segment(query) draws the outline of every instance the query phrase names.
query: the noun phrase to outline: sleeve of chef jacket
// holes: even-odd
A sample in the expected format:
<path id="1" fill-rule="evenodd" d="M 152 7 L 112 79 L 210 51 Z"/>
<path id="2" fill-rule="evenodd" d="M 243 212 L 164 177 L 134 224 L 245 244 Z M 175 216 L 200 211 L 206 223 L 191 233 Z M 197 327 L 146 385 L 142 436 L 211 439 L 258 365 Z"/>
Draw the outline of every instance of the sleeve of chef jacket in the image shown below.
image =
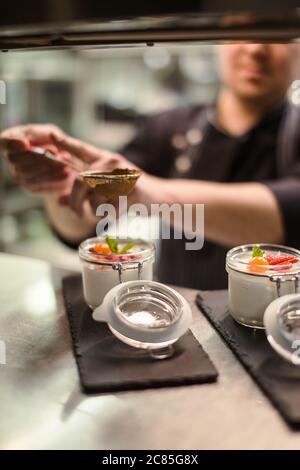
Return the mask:
<path id="1" fill-rule="evenodd" d="M 300 249 L 300 151 L 299 154 L 299 161 L 292 166 L 288 175 L 277 180 L 264 182 L 273 193 L 277 200 L 281 213 L 284 226 L 285 237 L 284 244 L 295 248 Z"/>

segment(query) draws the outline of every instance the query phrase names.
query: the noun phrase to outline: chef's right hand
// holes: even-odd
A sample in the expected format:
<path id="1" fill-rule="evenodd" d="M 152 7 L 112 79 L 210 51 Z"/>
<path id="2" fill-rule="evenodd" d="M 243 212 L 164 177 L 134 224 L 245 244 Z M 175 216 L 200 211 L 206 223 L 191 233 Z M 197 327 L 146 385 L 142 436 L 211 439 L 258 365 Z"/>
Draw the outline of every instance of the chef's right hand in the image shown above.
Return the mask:
<path id="1" fill-rule="evenodd" d="M 52 151 L 64 160 L 73 160 L 68 152 L 59 151 L 57 147 L 53 144 L 53 136 L 61 137 L 65 135 L 57 126 L 50 124 L 42 125 L 38 124 L 18 126 L 7 129 L 0 134 L 0 149 L 6 157 L 11 175 L 16 183 L 33 192 L 57 192 L 60 194 L 68 193 L 72 187 L 75 176 L 74 172 L 61 164 L 33 154 L 30 150 L 32 146 L 42 147 Z"/>

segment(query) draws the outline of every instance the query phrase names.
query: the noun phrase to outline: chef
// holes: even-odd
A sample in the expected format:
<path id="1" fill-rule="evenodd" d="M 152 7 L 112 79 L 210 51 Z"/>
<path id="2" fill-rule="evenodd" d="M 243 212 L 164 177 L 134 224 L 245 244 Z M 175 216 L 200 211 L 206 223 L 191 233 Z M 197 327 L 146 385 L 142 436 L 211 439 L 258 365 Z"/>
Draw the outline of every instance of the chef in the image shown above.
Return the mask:
<path id="1" fill-rule="evenodd" d="M 94 208 L 104 200 L 91 196 L 86 186 L 72 170 L 50 161 L 38 161 L 30 152 L 30 145 L 50 146 L 63 158 L 70 159 L 75 157 L 91 170 L 105 170 L 113 168 L 136 166 L 145 171 L 130 197 L 130 202 L 181 204 L 205 204 L 205 242 L 202 250 L 186 250 L 184 239 L 162 240 L 157 274 L 162 282 L 202 289 L 226 288 L 225 256 L 228 248 L 235 245 L 258 242 L 284 244 L 300 248 L 300 155 L 299 150 L 300 114 L 297 108 L 288 103 L 286 96 L 289 86 L 296 77 L 298 50 L 296 44 L 257 44 L 241 43 L 219 46 L 219 71 L 221 86 L 216 102 L 211 106 L 189 106 L 161 113 L 151 117 L 140 126 L 134 139 L 117 154 L 102 150 L 67 135 L 54 125 L 26 125 L 5 130 L 1 135 L 0 145 L 7 156 L 11 172 L 17 182 L 30 191 L 43 194 L 46 208 L 53 227 L 60 238 L 74 247 L 83 239 L 94 234 L 97 221 Z"/>

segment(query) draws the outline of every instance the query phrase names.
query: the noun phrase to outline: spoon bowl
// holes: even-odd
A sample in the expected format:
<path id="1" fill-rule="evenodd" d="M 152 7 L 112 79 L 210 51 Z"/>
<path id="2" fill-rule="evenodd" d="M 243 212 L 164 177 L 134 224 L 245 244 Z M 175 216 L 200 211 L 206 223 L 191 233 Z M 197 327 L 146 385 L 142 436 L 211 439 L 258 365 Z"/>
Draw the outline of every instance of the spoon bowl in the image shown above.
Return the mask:
<path id="1" fill-rule="evenodd" d="M 122 195 L 128 195 L 133 189 L 139 177 L 141 176 L 142 172 L 136 169 L 121 168 L 117 168 L 111 171 L 85 171 L 80 174 L 86 184 L 91 188 L 95 190 L 98 194 L 108 198 L 121 196 Z"/>

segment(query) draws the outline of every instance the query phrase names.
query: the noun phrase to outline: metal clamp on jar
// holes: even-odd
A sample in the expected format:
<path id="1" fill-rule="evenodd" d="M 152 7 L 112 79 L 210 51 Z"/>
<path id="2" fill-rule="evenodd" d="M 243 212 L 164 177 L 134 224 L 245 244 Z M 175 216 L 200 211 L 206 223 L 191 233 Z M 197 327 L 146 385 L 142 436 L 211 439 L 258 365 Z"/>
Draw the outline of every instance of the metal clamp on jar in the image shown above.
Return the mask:
<path id="1" fill-rule="evenodd" d="M 280 297 L 282 294 L 282 284 L 287 282 L 291 282 L 293 286 L 294 290 L 294 293 L 297 293 L 299 289 L 299 273 L 296 273 L 292 275 L 285 274 L 279 275 L 270 275 L 270 281 L 275 283 L 276 285 L 277 296 Z"/>

